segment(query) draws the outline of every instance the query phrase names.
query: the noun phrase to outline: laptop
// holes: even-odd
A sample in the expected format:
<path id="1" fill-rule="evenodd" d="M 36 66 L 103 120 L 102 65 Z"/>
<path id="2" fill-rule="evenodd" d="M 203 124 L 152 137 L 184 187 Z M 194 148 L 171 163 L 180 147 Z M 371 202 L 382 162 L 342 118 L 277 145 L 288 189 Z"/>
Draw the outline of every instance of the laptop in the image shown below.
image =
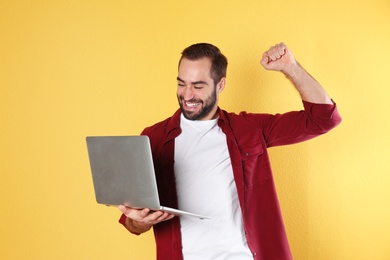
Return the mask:
<path id="1" fill-rule="evenodd" d="M 91 169 L 95 195 L 97 203 L 112 206 L 125 205 L 137 209 L 148 208 L 155 211 L 159 210 L 180 216 L 184 215 L 194 217 L 201 219 L 207 219 L 208 217 L 167 207 L 160 205 L 157 186 L 154 169 L 150 143 L 148 136 L 88 136 L 86 138 L 89 160 Z"/>

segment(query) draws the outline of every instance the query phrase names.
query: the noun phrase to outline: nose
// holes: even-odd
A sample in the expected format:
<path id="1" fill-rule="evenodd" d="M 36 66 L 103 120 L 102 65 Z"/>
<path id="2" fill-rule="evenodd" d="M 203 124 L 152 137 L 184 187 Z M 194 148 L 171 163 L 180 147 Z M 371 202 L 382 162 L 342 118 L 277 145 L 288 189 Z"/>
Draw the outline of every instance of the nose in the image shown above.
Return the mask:
<path id="1" fill-rule="evenodd" d="M 187 87 L 185 87 L 183 91 L 183 96 L 184 100 L 189 101 L 187 100 L 191 100 L 194 97 L 193 90 L 191 86 Z"/>

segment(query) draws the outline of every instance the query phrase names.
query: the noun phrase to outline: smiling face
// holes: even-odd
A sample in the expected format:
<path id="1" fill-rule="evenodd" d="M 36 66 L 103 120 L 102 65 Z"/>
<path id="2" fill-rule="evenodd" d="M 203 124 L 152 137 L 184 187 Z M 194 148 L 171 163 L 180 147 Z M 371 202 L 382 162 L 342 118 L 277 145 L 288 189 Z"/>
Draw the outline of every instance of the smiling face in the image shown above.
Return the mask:
<path id="1" fill-rule="evenodd" d="M 225 78 L 222 78 L 216 85 L 211 77 L 211 62 L 209 58 L 204 58 L 196 60 L 191 60 L 183 58 L 180 63 L 178 71 L 178 75 L 177 79 L 178 83 L 177 92 L 178 101 L 184 116 L 190 120 L 209 120 L 214 118 L 216 114 L 218 106 L 218 98 L 225 85 Z"/>

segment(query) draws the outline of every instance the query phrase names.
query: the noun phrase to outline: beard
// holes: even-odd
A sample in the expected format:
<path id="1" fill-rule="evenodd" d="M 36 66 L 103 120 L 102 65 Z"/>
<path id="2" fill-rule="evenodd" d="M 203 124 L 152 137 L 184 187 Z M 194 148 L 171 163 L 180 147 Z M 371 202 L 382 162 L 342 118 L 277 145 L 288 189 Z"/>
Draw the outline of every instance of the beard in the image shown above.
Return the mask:
<path id="1" fill-rule="evenodd" d="M 187 101 L 190 102 L 196 102 L 201 103 L 201 109 L 198 111 L 189 111 L 184 109 L 183 102 L 185 102 L 183 97 L 181 96 L 177 96 L 179 104 L 180 107 L 185 118 L 189 120 L 200 120 L 207 116 L 212 110 L 214 107 L 216 103 L 217 96 L 216 91 L 216 86 L 211 94 L 205 101 L 198 99 L 192 99 Z"/>

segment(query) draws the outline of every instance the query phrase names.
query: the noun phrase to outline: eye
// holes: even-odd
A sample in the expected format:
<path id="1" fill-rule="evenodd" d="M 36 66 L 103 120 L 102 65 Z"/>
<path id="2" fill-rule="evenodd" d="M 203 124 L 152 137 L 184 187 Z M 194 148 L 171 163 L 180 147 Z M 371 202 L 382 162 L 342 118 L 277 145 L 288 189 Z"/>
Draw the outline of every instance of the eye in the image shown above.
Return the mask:
<path id="1" fill-rule="evenodd" d="M 201 83 L 195 83 L 197 84 L 193 84 L 193 88 L 197 90 L 200 90 L 204 88 L 205 86 L 205 84 Z"/>

